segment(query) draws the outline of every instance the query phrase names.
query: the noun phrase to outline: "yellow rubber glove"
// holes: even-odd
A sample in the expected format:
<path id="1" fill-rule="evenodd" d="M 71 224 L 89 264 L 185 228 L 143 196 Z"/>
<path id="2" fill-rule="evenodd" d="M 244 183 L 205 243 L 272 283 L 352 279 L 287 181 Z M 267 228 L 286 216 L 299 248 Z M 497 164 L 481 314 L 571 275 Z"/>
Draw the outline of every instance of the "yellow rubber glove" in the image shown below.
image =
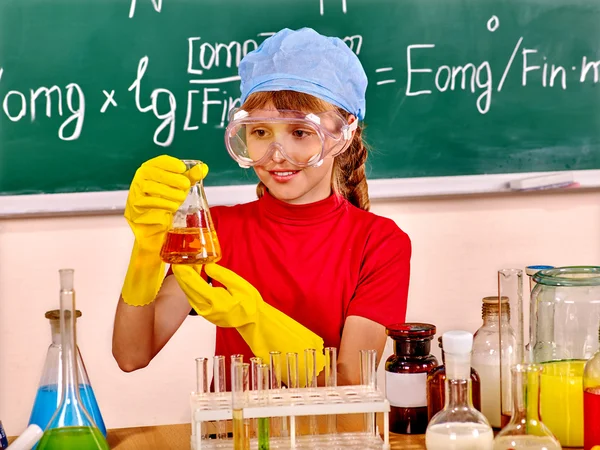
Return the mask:
<path id="1" fill-rule="evenodd" d="M 225 287 L 213 287 L 203 279 L 194 267 L 181 265 L 172 265 L 173 272 L 180 286 L 185 293 L 190 304 L 198 314 L 220 327 L 235 327 L 256 356 L 269 361 L 269 351 L 280 351 L 283 356 L 288 352 L 298 352 L 299 385 L 303 388 L 306 384 L 304 350 L 308 348 L 316 349 L 317 376 L 325 366 L 325 358 L 323 352 L 323 339 L 302 325 L 264 301 L 258 291 L 248 282 L 233 272 L 217 264 L 208 264 L 203 267 L 207 275 Z M 284 382 L 287 378 L 287 374 L 283 374 Z"/>
<path id="2" fill-rule="evenodd" d="M 205 164 L 195 166 L 187 172 L 186 165 L 180 160 L 166 155 L 162 155 L 145 162 L 137 170 L 130 187 L 124 214 L 135 236 L 135 240 L 121 295 L 127 304 L 135 306 L 144 306 L 154 301 L 164 277 L 164 264 L 159 256 L 166 232 L 170 229 L 173 215 L 186 198 L 191 184 L 203 179 L 209 170 Z"/>

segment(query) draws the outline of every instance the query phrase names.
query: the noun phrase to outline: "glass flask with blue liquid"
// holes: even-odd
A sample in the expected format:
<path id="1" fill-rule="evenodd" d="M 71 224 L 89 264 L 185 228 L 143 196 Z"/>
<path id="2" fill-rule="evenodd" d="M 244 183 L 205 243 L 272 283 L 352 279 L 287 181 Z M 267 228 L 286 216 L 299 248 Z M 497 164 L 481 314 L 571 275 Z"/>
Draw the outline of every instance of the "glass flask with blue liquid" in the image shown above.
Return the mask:
<path id="1" fill-rule="evenodd" d="M 72 289 L 70 291 L 63 286 L 63 278 L 70 279 L 71 289 L 73 270 L 61 270 L 61 310 L 54 310 L 46 312 L 45 317 L 49 319 L 52 337 L 52 342 L 48 349 L 43 371 L 30 417 L 29 424 L 36 424 L 48 433 L 49 429 L 66 427 L 71 429 L 77 426 L 83 426 L 94 430 L 103 441 L 106 436 L 106 428 L 79 349 L 76 344 L 75 335 L 75 326 L 76 318 L 81 316 L 81 312 L 70 306 L 69 302 L 74 300 L 74 293 Z M 36 448 L 41 448 L 44 436 Z M 65 319 L 61 325 L 61 312 Z M 75 319 L 71 320 L 73 311 Z M 66 348 L 66 354 L 62 351 Z"/>

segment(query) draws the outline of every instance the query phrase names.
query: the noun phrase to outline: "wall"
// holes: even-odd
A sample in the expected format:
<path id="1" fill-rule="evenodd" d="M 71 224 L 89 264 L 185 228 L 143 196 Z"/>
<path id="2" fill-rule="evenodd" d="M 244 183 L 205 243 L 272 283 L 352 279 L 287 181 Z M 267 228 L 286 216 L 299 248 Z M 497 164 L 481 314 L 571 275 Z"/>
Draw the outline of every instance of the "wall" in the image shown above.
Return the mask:
<path id="1" fill-rule="evenodd" d="M 149 424 L 179 423 L 189 421 L 188 393 L 194 389 L 194 357 L 211 354 L 214 347 L 213 328 L 201 318 L 190 317 L 153 362 L 144 370 L 128 374 L 119 370 L 111 355 L 112 320 L 132 241 L 127 224 L 120 215 L 10 220 L 0 222 L 0 417 L 9 435 L 19 434 L 27 423 L 50 337 L 50 331 L 44 312 L 58 307 L 58 268 L 74 267 L 78 309 L 83 311 L 78 330 L 79 344 L 107 426 L 112 428 Z M 480 323 L 480 302 L 482 297 L 496 293 L 496 270 L 505 267 L 523 267 L 530 264 L 600 264 L 600 191 L 573 191 L 568 192 L 428 199 L 408 199 L 375 202 L 372 209 L 375 213 L 393 218 L 411 237 L 413 244 L 412 272 L 408 320 L 436 323 L 439 332 L 458 328 L 475 331 Z"/>

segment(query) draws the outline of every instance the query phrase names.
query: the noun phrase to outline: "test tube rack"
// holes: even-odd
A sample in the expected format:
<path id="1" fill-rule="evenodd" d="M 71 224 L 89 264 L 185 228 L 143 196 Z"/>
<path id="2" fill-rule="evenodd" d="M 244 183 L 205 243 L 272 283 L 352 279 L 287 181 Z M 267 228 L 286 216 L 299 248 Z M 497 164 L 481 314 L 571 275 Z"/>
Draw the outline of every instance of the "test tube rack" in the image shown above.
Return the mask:
<path id="1" fill-rule="evenodd" d="M 372 389 L 368 386 L 359 385 L 355 386 L 324 387 L 268 390 L 259 395 L 258 391 L 246 391 L 245 405 L 243 409 L 244 420 L 257 418 L 290 417 L 289 437 L 272 437 L 270 441 L 270 449 L 321 449 L 368 450 L 372 449 L 389 450 L 389 417 L 390 405 L 384 394 L 377 389 Z M 191 450 L 233 449 L 233 439 L 202 439 L 202 422 L 232 420 L 232 392 L 198 394 L 194 392 L 190 397 L 192 418 Z M 372 414 L 383 413 L 384 424 L 383 439 L 379 436 L 376 427 L 374 433 L 363 431 L 328 434 L 296 435 L 295 418 L 304 416 L 340 415 L 361 413 Z M 256 438 L 251 438 L 250 449 L 258 449 L 258 443 Z"/>

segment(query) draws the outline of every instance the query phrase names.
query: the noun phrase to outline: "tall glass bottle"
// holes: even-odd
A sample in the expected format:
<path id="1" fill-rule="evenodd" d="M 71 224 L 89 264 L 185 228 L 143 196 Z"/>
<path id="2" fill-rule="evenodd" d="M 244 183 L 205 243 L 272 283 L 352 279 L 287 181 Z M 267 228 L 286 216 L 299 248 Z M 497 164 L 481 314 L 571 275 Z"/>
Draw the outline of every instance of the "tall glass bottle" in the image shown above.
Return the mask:
<path id="1" fill-rule="evenodd" d="M 445 402 L 445 382 L 446 378 L 445 355 L 442 342 L 442 336 L 438 336 L 438 343 L 441 350 L 442 364 L 432 369 L 427 376 L 427 403 L 428 419 L 430 420 L 435 414 L 443 409 Z M 480 382 L 479 376 L 476 370 L 471 367 L 470 380 L 471 378 L 471 388 L 470 393 L 474 407 L 481 412 L 481 405 Z"/>
<path id="2" fill-rule="evenodd" d="M 494 442 L 494 450 L 560 450 L 561 446 L 559 442 L 544 424 L 540 415 L 539 401 L 540 393 L 540 380 L 541 366 L 537 365 L 518 364 L 512 367 L 512 384 L 513 390 L 512 397 L 513 401 L 512 416 L 510 421 L 497 435 Z"/>
<path id="3" fill-rule="evenodd" d="M 46 311 L 45 316 L 49 321 L 51 332 L 51 343 L 48 348 L 45 362 L 38 389 L 28 424 L 37 424 L 43 431 L 59 405 L 62 386 L 62 359 L 60 325 L 60 310 Z M 79 391 L 83 404 L 102 433 L 106 437 L 106 428 L 93 390 L 79 348 L 76 349 L 79 386 Z M 76 318 L 81 317 L 81 311 L 76 310 Z"/>
<path id="4" fill-rule="evenodd" d="M 507 355 L 502 363 L 508 363 L 514 355 L 513 350 L 516 345 L 516 337 L 509 323 L 510 311 L 507 298 L 502 297 L 502 301 L 506 306 L 500 315 L 497 295 L 482 298 L 482 314 L 483 324 L 474 334 L 473 344 L 472 365 L 479 375 L 481 390 L 481 410 L 493 428 L 502 428 L 501 411 L 501 390 L 500 329 L 504 328 L 508 337 L 504 340 L 503 352 Z"/>
<path id="5" fill-rule="evenodd" d="M 446 399 L 444 409 L 435 415 L 430 421 L 426 431 L 426 446 L 428 450 L 491 450 L 493 445 L 493 432 L 485 416 L 474 408 L 469 394 L 471 359 L 471 353 L 473 346 L 473 335 L 465 331 L 450 331 L 443 334 L 447 377 L 446 382 Z"/>
<path id="6" fill-rule="evenodd" d="M 595 446 L 600 446 L 600 348 L 591 359 L 585 365 L 583 380 L 584 396 L 584 450 L 590 450 Z M 599 331 L 599 340 L 600 338 L 600 329 Z"/>
<path id="7" fill-rule="evenodd" d="M 63 269 L 59 271 L 61 288 L 60 293 L 60 326 L 62 357 L 62 377 L 60 402 L 49 423 L 38 445 L 38 450 L 110 450 L 107 441 L 84 406 L 80 395 L 78 369 L 78 359 L 76 355 L 76 320 L 75 297 L 73 283 L 73 269 Z"/>
<path id="8" fill-rule="evenodd" d="M 436 327 L 430 324 L 418 323 L 404 323 L 389 326 L 386 330 L 387 334 L 394 340 L 394 354 L 389 357 L 385 364 L 386 396 L 391 405 L 390 418 L 390 430 L 395 433 L 410 434 L 421 434 L 425 432 L 428 423 L 427 408 L 427 374 L 430 370 L 438 365 L 438 361 L 430 352 L 430 344 L 436 332 Z"/>
<path id="9" fill-rule="evenodd" d="M 174 215 L 171 228 L 167 233 L 161 251 L 161 259 L 165 262 L 171 264 L 187 264 L 198 265 L 216 262 L 221 258 L 221 250 L 204 191 L 202 179 L 192 185 L 185 200 Z M 196 160 L 183 160 L 188 170 L 203 162 Z"/>

